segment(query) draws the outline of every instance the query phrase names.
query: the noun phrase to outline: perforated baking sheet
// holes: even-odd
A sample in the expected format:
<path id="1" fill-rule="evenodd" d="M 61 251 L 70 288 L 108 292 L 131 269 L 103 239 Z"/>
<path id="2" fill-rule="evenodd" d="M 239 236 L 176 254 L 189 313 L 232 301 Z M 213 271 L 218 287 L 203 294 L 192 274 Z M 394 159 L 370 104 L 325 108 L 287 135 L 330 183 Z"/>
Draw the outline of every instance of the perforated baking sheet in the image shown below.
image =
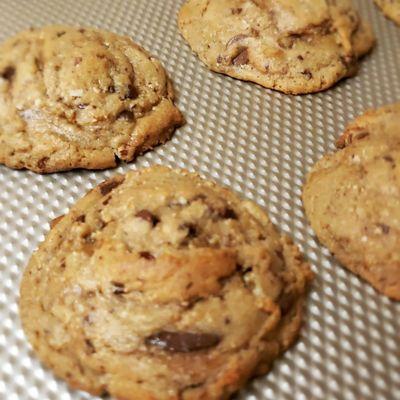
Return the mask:
<path id="1" fill-rule="evenodd" d="M 369 286 L 339 266 L 325 249 L 318 245 L 305 219 L 300 198 L 303 179 L 314 162 L 329 150 L 333 150 L 335 140 L 349 121 L 366 109 L 400 101 L 400 29 L 383 17 L 370 0 L 360 0 L 356 2 L 365 18 L 372 22 L 379 41 L 372 54 L 365 59 L 358 75 L 323 93 L 296 97 L 285 95 L 208 71 L 192 53 L 179 34 L 175 18 L 183 0 L 0 0 L 0 40 L 29 27 L 53 23 L 94 26 L 128 35 L 160 58 L 174 81 L 179 104 L 188 122 L 167 144 L 139 158 L 136 163 L 103 172 L 80 171 L 42 176 L 25 171 L 13 171 L 0 166 L 0 400 L 71 400 L 94 399 L 87 394 L 71 390 L 42 366 L 34 356 L 21 330 L 17 308 L 20 277 L 30 256 L 49 228 L 48 221 L 65 212 L 71 205 L 97 183 L 114 174 L 156 163 L 195 170 L 228 186 L 265 207 L 276 224 L 300 245 L 318 274 L 310 293 L 305 324 L 300 340 L 277 362 L 269 375 L 254 381 L 237 397 L 242 400 L 269 399 L 340 399 L 391 400 L 400 399 L 400 306 L 379 295 Z"/>

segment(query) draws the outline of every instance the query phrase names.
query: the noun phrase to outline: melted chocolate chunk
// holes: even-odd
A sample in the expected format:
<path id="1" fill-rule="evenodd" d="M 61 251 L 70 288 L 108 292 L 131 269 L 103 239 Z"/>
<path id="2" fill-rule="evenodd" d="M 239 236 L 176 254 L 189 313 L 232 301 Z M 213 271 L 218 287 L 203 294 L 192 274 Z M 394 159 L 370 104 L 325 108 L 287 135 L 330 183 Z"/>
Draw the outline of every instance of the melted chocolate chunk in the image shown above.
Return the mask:
<path id="1" fill-rule="evenodd" d="M 237 215 L 234 210 L 230 208 L 225 208 L 220 214 L 221 217 L 225 219 L 237 219 Z"/>
<path id="2" fill-rule="evenodd" d="M 124 99 L 129 99 L 133 100 L 137 98 L 139 94 L 138 91 L 135 86 L 131 85 L 128 85 L 127 92 L 125 95 Z"/>
<path id="3" fill-rule="evenodd" d="M 232 60 L 232 64 L 236 66 L 240 66 L 243 65 L 248 64 L 249 60 L 248 50 L 247 48 L 243 48 L 240 53 Z"/>
<path id="4" fill-rule="evenodd" d="M 159 222 L 159 218 L 150 212 L 149 210 L 143 209 L 136 214 L 136 217 L 140 218 L 150 223 L 154 226 Z"/>
<path id="5" fill-rule="evenodd" d="M 115 287 L 113 291 L 113 294 L 118 295 L 124 294 L 125 292 L 125 285 L 122 283 L 114 281 L 112 281 L 111 284 Z"/>
<path id="6" fill-rule="evenodd" d="M 123 183 L 123 180 L 119 181 L 114 179 L 113 180 L 109 180 L 104 182 L 100 185 L 100 191 L 103 196 L 107 195 L 109 193 L 117 187 Z"/>
<path id="7" fill-rule="evenodd" d="M 216 346 L 220 343 L 221 339 L 219 335 L 211 333 L 202 333 L 180 332 L 160 331 L 146 339 L 146 344 L 160 348 L 171 352 L 186 353 L 208 349 Z"/>
<path id="8" fill-rule="evenodd" d="M 139 252 L 140 257 L 145 259 L 148 260 L 154 260 L 155 258 L 151 253 L 146 251 L 141 251 L 143 252 Z"/>
<path id="9" fill-rule="evenodd" d="M 0 74 L 0 76 L 4 79 L 11 81 L 15 74 L 15 68 L 12 66 L 7 66 Z"/>

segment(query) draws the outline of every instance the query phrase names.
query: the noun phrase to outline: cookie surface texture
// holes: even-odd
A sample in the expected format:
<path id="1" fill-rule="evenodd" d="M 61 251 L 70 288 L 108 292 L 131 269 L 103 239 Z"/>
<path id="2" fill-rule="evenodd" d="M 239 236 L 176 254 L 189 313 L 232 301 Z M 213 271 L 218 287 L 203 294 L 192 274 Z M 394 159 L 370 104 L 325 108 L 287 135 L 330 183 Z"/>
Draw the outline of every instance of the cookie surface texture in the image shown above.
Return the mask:
<path id="1" fill-rule="evenodd" d="M 311 171 L 304 188 L 303 199 L 306 213 L 318 238 L 336 257 L 347 268 L 367 281 L 380 292 L 393 299 L 400 300 L 400 131 L 399 127 L 400 115 L 400 103 L 366 113 L 350 124 L 337 143 L 340 150 L 321 159 Z"/>
<path id="2" fill-rule="evenodd" d="M 377 5 L 378 5 L 385 15 L 386 16 L 394 21 L 400 26 L 400 0 L 374 0 Z"/>
<path id="3" fill-rule="evenodd" d="M 65 26 L 49 26 L 20 33 L 0 45 L 0 163 L 16 169 L 26 168 L 36 172 L 45 173 L 79 168 L 100 169 L 116 166 L 118 159 L 130 162 L 138 155 L 169 139 L 175 128 L 183 123 L 183 117 L 173 103 L 174 92 L 165 71 L 159 62 L 129 38 L 108 32 L 86 28 L 76 28 Z"/>
<path id="4" fill-rule="evenodd" d="M 183 36 L 200 59 L 212 70 L 240 79 L 255 82 L 265 87 L 291 94 L 301 94 L 321 91 L 330 87 L 343 78 L 354 75 L 357 70 L 359 58 L 368 52 L 374 44 L 374 36 L 369 25 L 362 20 L 350 0 L 329 1 L 324 0 L 190 0 L 183 5 L 179 15 L 179 26 Z"/>
<path id="5" fill-rule="evenodd" d="M 202 179 L 196 174 L 156 167 L 114 177 L 91 191 L 75 205 L 67 215 L 57 221 L 39 249 L 32 257 L 22 279 L 20 309 L 24 330 L 36 353 L 43 362 L 72 386 L 95 394 L 108 393 L 115 398 L 128 400 L 227 399 L 253 376 L 267 372 L 276 358 L 294 342 L 300 328 L 306 287 L 312 275 L 297 248 L 288 238 L 279 235 L 263 210 L 252 202 L 243 200 L 228 190 Z"/>

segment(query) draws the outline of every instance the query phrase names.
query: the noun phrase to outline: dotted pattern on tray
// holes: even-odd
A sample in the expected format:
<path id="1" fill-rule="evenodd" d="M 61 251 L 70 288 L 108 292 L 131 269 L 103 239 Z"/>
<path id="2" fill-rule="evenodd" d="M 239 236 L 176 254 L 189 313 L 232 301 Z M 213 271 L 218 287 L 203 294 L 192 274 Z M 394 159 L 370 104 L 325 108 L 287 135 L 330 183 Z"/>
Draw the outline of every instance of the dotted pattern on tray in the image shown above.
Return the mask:
<path id="1" fill-rule="evenodd" d="M 48 221 L 65 212 L 79 198 L 97 183 L 116 173 L 156 163 L 195 170 L 228 186 L 265 207 L 283 232 L 290 234 L 302 247 L 317 273 L 317 278 L 310 294 L 305 325 L 298 343 L 277 362 L 270 374 L 251 383 L 237 398 L 245 400 L 272 399 L 352 399 L 378 400 L 400 399 L 400 304 L 394 304 L 339 266 L 331 257 L 328 251 L 318 246 L 304 218 L 300 196 L 305 174 L 322 154 L 333 149 L 335 140 L 348 122 L 368 108 L 380 106 L 400 100 L 400 29 L 382 16 L 369 0 L 356 1 L 362 14 L 372 22 L 378 38 L 378 45 L 362 64 L 359 74 L 324 93 L 299 97 L 288 96 L 210 72 L 194 56 L 179 34 L 176 24 L 176 16 L 182 0 L 92 0 L 88 1 L 58 0 L 0 0 L 0 40 L 30 26 L 54 23 L 95 26 L 129 35 L 161 59 L 174 81 L 180 107 L 185 113 L 187 123 L 169 143 L 142 157 L 135 163 L 104 172 L 75 172 L 42 176 L 27 172 L 14 171 L 0 167 L 0 399 L 15 400 L 70 400 L 93 399 L 89 395 L 71 390 L 40 365 L 27 344 L 20 326 L 17 303 L 21 274 L 31 254 L 49 228 Z"/>

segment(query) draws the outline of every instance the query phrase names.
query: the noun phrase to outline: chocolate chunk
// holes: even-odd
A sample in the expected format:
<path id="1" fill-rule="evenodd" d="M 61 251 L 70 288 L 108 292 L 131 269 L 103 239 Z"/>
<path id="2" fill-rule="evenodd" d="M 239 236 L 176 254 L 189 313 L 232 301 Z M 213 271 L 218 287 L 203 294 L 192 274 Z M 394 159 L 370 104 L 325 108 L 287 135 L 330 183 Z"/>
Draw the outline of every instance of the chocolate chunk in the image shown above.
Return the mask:
<path id="1" fill-rule="evenodd" d="M 57 37 L 61 37 L 67 33 L 64 31 L 59 31 L 61 32 L 57 32 Z"/>
<path id="2" fill-rule="evenodd" d="M 225 208 L 220 214 L 221 217 L 225 219 L 237 219 L 237 215 L 233 209 L 229 208 Z"/>
<path id="3" fill-rule="evenodd" d="M 125 99 L 129 99 L 133 100 L 137 98 L 139 94 L 138 91 L 135 86 L 130 84 L 131 85 L 128 85 L 126 94 L 124 98 Z"/>
<path id="4" fill-rule="evenodd" d="M 145 339 L 147 345 L 149 345 L 158 347 L 171 352 L 186 353 L 208 349 L 216 346 L 220 343 L 221 339 L 219 335 L 211 333 L 203 333 L 181 332 L 161 331 Z"/>
<path id="5" fill-rule="evenodd" d="M 116 91 L 115 86 L 111 85 L 112 86 L 109 86 L 107 90 L 109 94 L 110 93 L 115 93 Z"/>
<path id="6" fill-rule="evenodd" d="M 246 48 L 245 48 L 240 51 L 240 52 L 234 59 L 233 57 L 232 63 L 233 65 L 238 66 L 244 65 L 248 63 L 249 61 L 248 49 Z"/>
<path id="7" fill-rule="evenodd" d="M 112 179 L 102 183 L 100 186 L 100 191 L 103 196 L 107 195 L 109 193 L 117 187 L 123 183 L 123 180 L 118 180 Z"/>
<path id="8" fill-rule="evenodd" d="M 151 253 L 146 251 L 141 251 L 143 252 L 139 252 L 140 257 L 145 259 L 148 260 L 154 260 L 155 258 Z"/>
<path id="9" fill-rule="evenodd" d="M 112 281 L 111 284 L 115 287 L 113 291 L 113 294 L 118 295 L 124 294 L 125 292 L 125 285 L 122 283 L 114 281 Z"/>
<path id="10" fill-rule="evenodd" d="M 4 79 L 11 81 L 14 76 L 16 71 L 14 67 L 12 66 L 7 66 L 0 74 L 0 76 Z"/>
<path id="11" fill-rule="evenodd" d="M 76 106 L 80 109 L 85 109 L 86 108 L 88 104 L 81 103 Z"/>
<path id="12" fill-rule="evenodd" d="M 78 222 L 84 223 L 86 219 L 86 216 L 85 215 L 81 215 L 77 217 L 76 220 Z"/>
<path id="13" fill-rule="evenodd" d="M 142 209 L 144 210 L 139 211 L 135 216 L 144 220 L 150 223 L 154 226 L 159 222 L 159 218 L 153 214 L 148 210 Z"/>

